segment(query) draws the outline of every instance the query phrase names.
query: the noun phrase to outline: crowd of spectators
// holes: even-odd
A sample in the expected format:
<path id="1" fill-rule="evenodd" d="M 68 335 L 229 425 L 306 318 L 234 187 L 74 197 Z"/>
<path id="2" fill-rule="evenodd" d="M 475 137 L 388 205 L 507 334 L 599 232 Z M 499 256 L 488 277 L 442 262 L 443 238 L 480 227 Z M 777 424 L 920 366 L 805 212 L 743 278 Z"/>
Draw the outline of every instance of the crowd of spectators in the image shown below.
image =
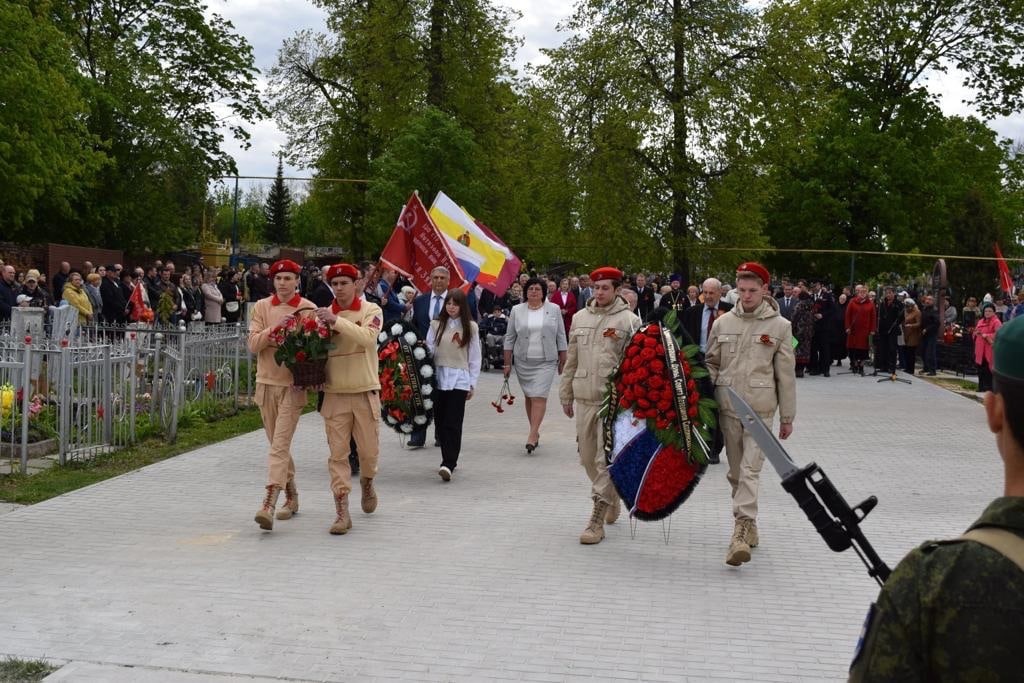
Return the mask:
<path id="1" fill-rule="evenodd" d="M 919 361 L 924 374 L 937 374 L 939 345 L 964 344 L 982 374 L 986 355 L 982 346 L 992 318 L 1001 323 L 1024 314 L 1024 289 L 1013 296 L 968 296 L 959 312 L 947 295 L 939 302 L 934 294 L 913 286 L 835 287 L 816 279 L 785 279 L 770 288 L 781 315 L 792 322 L 797 376 L 828 376 L 848 358 L 851 371 L 863 374 L 866 362 L 872 362 L 875 373 L 916 372 Z M 14 306 L 43 307 L 67 305 L 78 309 L 80 322 L 118 325 L 138 321 L 140 312 L 149 309 L 155 318 L 175 325 L 235 323 L 242 319 L 245 304 L 274 294 L 267 262 L 253 263 L 244 270 L 223 266 L 215 270 L 200 263 L 178 269 L 172 260 L 126 269 L 120 263 L 95 266 L 88 261 L 75 268 L 65 261 L 49 283 L 45 274 L 34 268 L 21 272 L 0 260 L 0 321 L 9 319 Z M 714 319 L 735 305 L 735 293 L 730 284 L 711 277 L 686 287 L 681 276 L 636 272 L 628 276 L 619 294 L 645 322 L 659 309 L 675 309 L 694 342 L 703 347 Z M 523 272 L 501 296 L 477 286 L 467 292 L 471 311 L 484 337 L 494 322 L 503 324 L 512 307 L 524 301 L 523 286 L 532 275 L 545 283 L 547 300 L 559 307 L 566 331 L 574 314 L 586 306 L 593 293 L 587 274 Z M 363 262 L 363 297 L 383 307 L 385 322 L 413 319 L 413 300 L 419 294 L 406 278 L 379 263 Z M 300 292 L 319 306 L 329 306 L 335 296 L 324 278 L 326 268 L 308 262 L 301 275 Z"/>

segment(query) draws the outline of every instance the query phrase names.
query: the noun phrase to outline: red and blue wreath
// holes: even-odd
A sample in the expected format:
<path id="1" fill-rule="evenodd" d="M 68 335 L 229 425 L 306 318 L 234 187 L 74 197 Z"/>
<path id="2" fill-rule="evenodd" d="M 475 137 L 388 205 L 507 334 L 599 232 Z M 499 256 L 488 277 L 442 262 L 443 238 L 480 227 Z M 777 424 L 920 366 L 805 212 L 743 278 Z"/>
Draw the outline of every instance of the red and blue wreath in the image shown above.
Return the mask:
<path id="1" fill-rule="evenodd" d="M 610 477 L 632 517 L 644 520 L 662 520 L 673 512 L 689 497 L 705 472 L 712 451 L 717 420 L 717 404 L 711 396 L 712 388 L 698 348 L 683 331 L 674 311 L 670 311 L 659 320 L 649 323 L 635 332 L 625 348 L 622 360 L 609 381 L 604 409 L 605 449 Z"/>

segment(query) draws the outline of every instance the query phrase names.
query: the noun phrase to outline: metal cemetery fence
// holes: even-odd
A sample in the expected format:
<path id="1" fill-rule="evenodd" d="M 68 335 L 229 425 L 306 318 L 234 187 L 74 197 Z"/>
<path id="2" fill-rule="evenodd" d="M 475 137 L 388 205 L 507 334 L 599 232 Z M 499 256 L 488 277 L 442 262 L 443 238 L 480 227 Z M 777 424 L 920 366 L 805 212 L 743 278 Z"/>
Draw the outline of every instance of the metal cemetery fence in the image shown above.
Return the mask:
<path id="1" fill-rule="evenodd" d="M 246 348 L 244 329 L 237 325 L 195 326 L 188 328 L 142 326 L 79 326 L 70 309 L 54 309 L 44 326 L 42 317 L 19 315 L 17 309 L 10 325 L 0 329 L 0 450 L 8 463 L 5 472 L 26 471 L 34 450 L 58 454 L 60 464 L 87 459 L 115 450 L 160 432 L 169 443 L 175 440 L 179 425 L 194 418 L 211 419 L 234 412 L 251 394 L 251 373 L 254 366 Z"/>

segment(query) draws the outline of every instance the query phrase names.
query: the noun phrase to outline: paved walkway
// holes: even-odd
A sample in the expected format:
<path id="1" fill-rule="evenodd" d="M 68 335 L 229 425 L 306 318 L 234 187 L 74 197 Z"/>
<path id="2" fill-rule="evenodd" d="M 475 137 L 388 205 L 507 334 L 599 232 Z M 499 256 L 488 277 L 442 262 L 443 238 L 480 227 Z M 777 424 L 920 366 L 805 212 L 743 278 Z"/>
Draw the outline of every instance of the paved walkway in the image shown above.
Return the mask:
<path id="1" fill-rule="evenodd" d="M 449 485 L 438 479 L 439 450 L 404 451 L 391 431 L 383 436 L 378 512 L 367 517 L 353 504 L 354 529 L 344 538 L 326 534 L 333 517 L 320 416 L 304 416 L 295 443 L 302 512 L 266 534 L 252 521 L 264 482 L 264 436 L 256 431 L 0 517 L 0 655 L 70 662 L 53 680 L 94 681 L 208 681 L 261 679 L 332 681 L 638 680 L 647 681 L 842 681 L 867 607 L 877 590 L 855 555 L 830 553 L 766 464 L 760 521 L 761 543 L 751 563 L 737 570 L 722 563 L 732 527 L 724 465 L 714 466 L 688 502 L 673 516 L 667 544 L 661 523 L 641 523 L 633 539 L 626 519 L 610 528 L 606 541 L 592 548 L 576 540 L 589 515 L 588 485 L 575 453 L 572 423 L 551 403 L 537 453 L 525 456 L 526 423 L 520 401 L 502 416 L 489 407 L 501 378 L 492 371 L 469 407 L 462 465 Z M 953 536 L 965 528 L 1000 490 L 1001 468 L 979 404 L 918 380 L 910 387 L 848 376 L 800 379 L 798 420 L 790 448 L 798 462 L 818 461 L 851 503 L 875 493 L 881 502 L 864 527 L 882 557 L 892 564 L 924 538 Z"/>

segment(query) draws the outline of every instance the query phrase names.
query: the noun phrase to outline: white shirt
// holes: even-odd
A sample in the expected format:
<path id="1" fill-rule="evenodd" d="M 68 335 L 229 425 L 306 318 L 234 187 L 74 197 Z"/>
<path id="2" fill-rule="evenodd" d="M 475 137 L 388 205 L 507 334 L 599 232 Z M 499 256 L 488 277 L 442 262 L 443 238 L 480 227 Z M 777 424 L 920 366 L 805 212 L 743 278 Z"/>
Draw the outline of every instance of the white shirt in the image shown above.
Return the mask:
<path id="1" fill-rule="evenodd" d="M 544 354 L 543 341 L 542 341 L 545 311 L 543 306 L 536 310 L 528 308 L 527 324 L 529 345 L 528 344 L 527 358 L 544 359 Z"/>
<path id="2" fill-rule="evenodd" d="M 446 391 L 455 390 L 470 391 L 474 389 L 480 373 L 482 361 L 482 356 L 479 336 L 473 336 L 467 347 L 468 355 L 468 371 L 463 369 L 440 366 L 435 367 L 437 384 L 438 389 Z M 436 347 L 436 342 L 434 332 L 435 326 L 431 325 L 428 331 L 426 341 L 429 350 L 433 354 Z M 456 319 L 448 319 L 447 329 L 461 329 L 461 322 Z"/>

